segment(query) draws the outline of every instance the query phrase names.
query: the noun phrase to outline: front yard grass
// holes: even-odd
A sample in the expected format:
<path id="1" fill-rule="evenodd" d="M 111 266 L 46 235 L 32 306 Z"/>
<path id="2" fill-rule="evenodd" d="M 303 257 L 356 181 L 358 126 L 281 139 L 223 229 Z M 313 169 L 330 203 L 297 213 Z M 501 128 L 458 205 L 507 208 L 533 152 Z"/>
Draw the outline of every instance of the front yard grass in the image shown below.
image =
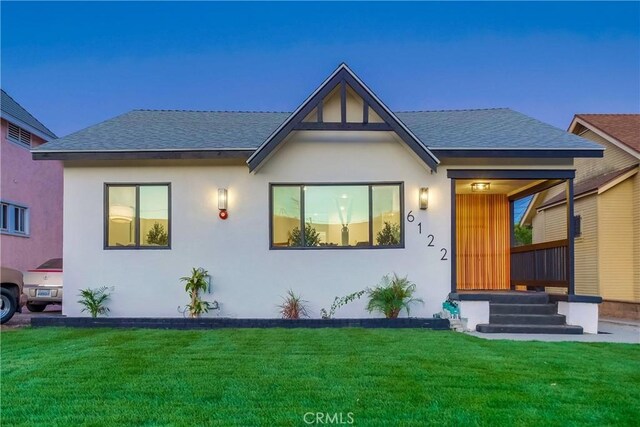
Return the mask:
<path id="1" fill-rule="evenodd" d="M 359 329 L 234 329 L 202 331 L 28 328 L 20 330 L 4 330 L 1 335 L 1 425 L 190 425 L 304 425 L 303 417 L 306 412 L 343 413 L 343 421 L 348 422 L 347 413 L 352 413 L 354 425 L 586 425 L 637 425 L 640 405 L 640 345 L 588 343 L 555 343 L 490 341 L 448 331 Z"/>

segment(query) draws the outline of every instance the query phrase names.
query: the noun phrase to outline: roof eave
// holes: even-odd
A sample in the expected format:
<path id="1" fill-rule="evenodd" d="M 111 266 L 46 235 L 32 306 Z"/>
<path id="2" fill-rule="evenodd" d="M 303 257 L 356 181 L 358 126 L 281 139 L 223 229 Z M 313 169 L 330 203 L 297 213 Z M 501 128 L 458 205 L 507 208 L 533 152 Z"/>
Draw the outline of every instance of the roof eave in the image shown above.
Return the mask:
<path id="1" fill-rule="evenodd" d="M 0 118 L 4 119 L 26 130 L 44 140 L 47 142 L 57 138 L 55 134 L 50 135 L 17 118 L 10 114 L 5 111 L 0 111 Z"/>
<path id="2" fill-rule="evenodd" d="M 114 150 L 92 151 L 88 150 L 76 151 L 40 150 L 31 150 L 33 160 L 61 160 L 66 161 L 89 160 L 177 160 L 212 159 L 248 159 L 255 149 L 209 149 L 205 150 L 201 149 L 165 150 Z"/>
<path id="3" fill-rule="evenodd" d="M 473 148 L 440 148 L 442 149 L 432 147 L 430 151 L 440 158 L 461 158 L 465 157 L 478 158 L 575 158 L 580 157 L 599 158 L 603 157 L 604 148 L 578 149 L 554 148 L 534 149 L 507 148 L 501 149 Z"/>

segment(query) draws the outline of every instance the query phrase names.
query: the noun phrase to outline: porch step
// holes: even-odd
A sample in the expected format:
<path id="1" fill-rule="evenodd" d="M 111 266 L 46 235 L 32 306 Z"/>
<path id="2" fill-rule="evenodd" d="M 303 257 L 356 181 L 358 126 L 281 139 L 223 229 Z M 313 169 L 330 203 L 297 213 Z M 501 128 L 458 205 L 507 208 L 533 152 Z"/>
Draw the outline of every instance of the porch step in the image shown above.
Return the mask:
<path id="1" fill-rule="evenodd" d="M 583 330 L 581 326 L 561 325 L 520 325 L 498 324 L 478 324 L 476 328 L 477 332 L 490 333 L 511 333 L 534 334 L 582 334 Z"/>
<path id="2" fill-rule="evenodd" d="M 539 292 L 508 292 L 506 293 L 496 293 L 489 296 L 490 303 L 519 304 L 548 304 L 548 294 Z"/>
<path id="3" fill-rule="evenodd" d="M 491 325 L 526 325 L 530 326 L 539 325 L 565 325 L 566 319 L 565 315 L 555 314 L 493 314 L 493 307 L 491 307 L 491 312 L 489 321 Z"/>
<path id="4" fill-rule="evenodd" d="M 471 300 L 489 301 L 490 303 L 509 304 L 547 304 L 549 301 L 547 293 L 541 292 L 511 291 L 507 292 L 489 292 L 467 293 L 460 293 L 460 299 Z"/>
<path id="5" fill-rule="evenodd" d="M 514 304 L 494 303 L 490 303 L 490 310 L 491 314 L 535 314 L 539 315 L 550 314 L 556 314 L 557 310 L 556 304 Z"/>

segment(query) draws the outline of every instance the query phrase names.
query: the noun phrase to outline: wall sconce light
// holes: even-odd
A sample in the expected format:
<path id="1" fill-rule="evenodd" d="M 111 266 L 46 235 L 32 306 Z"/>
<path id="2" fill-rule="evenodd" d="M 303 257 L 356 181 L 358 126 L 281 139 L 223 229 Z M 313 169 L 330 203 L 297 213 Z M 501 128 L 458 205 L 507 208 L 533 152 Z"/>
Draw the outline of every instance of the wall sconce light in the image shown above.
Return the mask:
<path id="1" fill-rule="evenodd" d="M 426 187 L 421 187 L 419 191 L 419 208 L 422 210 L 426 210 L 428 207 L 428 188 Z"/>
<path id="2" fill-rule="evenodd" d="M 484 192 L 489 191 L 490 187 L 490 183 L 488 182 L 475 182 L 471 184 L 472 193 L 473 192 Z"/>
<path id="3" fill-rule="evenodd" d="M 225 188 L 219 188 L 218 191 L 218 203 L 219 215 L 220 219 L 226 220 L 228 217 L 227 209 L 228 203 L 228 198 L 227 189 Z"/>

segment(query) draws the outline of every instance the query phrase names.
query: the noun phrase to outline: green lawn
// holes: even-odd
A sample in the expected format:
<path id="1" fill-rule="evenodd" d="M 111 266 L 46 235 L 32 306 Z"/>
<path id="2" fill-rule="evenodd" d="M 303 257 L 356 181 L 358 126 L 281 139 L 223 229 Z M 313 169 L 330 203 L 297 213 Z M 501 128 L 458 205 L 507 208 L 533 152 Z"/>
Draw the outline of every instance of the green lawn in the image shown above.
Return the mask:
<path id="1" fill-rule="evenodd" d="M 429 424 L 458 425 L 637 425 L 640 414 L 640 345 L 488 341 L 449 331 L 350 329 L 295 329 L 180 331 L 44 328 L 5 331 L 1 332 L 1 426 L 18 425 L 209 425 L 304 425 L 303 417 L 306 412 L 343 413 L 343 421 L 348 421 L 347 413 L 352 413 L 354 425 L 422 425 Z"/>

